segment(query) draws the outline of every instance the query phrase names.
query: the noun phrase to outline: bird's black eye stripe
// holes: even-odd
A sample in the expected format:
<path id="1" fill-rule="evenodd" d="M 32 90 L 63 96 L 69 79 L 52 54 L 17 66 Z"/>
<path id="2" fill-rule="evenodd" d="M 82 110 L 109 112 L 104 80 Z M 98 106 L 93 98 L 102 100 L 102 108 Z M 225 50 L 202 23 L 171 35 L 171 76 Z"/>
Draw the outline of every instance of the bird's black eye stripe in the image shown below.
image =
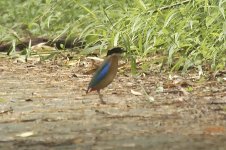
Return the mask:
<path id="1" fill-rule="evenodd" d="M 126 51 L 121 47 L 115 47 L 111 49 L 110 49 L 107 54 L 107 56 L 114 54 L 118 54 L 116 53 L 120 54 Z"/>

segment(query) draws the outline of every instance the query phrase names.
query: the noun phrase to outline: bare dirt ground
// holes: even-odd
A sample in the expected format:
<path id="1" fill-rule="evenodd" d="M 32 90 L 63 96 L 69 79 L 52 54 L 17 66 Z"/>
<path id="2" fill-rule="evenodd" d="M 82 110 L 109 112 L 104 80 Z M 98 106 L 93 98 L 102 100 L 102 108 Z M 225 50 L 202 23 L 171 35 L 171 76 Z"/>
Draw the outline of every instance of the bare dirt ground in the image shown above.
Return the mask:
<path id="1" fill-rule="evenodd" d="M 84 66 L 80 65 L 68 66 L 62 66 L 53 62 L 33 63 L 30 62 L 24 63 L 17 62 L 0 57 L 0 149 L 99 149 L 159 149 L 196 150 L 194 149 L 222 150 L 226 148 L 226 85 L 224 73 L 218 79 L 201 81 L 192 76 L 180 77 L 182 76 L 173 76 L 171 80 L 167 75 L 156 73 L 150 73 L 146 76 L 132 77 L 127 73 L 120 72 L 112 84 L 107 88 L 102 91 L 106 105 L 99 104 L 99 99 L 97 93 L 93 92 L 86 95 L 85 90 L 89 81 L 91 76 L 83 73 Z"/>

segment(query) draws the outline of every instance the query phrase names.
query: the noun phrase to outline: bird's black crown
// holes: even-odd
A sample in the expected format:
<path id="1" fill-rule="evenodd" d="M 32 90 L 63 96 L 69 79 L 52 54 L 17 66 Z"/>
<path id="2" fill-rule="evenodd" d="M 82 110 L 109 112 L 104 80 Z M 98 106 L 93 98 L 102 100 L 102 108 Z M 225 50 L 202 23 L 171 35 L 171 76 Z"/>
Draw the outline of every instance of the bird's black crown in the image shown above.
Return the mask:
<path id="1" fill-rule="evenodd" d="M 113 48 L 109 50 L 108 49 L 107 56 L 114 54 L 120 54 L 126 51 L 121 47 L 115 47 Z"/>

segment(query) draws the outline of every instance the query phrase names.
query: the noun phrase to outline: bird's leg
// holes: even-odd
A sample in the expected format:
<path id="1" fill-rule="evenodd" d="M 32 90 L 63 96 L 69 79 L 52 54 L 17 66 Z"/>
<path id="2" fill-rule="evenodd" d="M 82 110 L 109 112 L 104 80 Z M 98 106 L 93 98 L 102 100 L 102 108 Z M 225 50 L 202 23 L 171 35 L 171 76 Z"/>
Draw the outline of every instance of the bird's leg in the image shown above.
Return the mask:
<path id="1" fill-rule="evenodd" d="M 103 100 L 103 96 L 100 92 L 100 90 L 97 90 L 100 100 L 101 104 L 105 104 L 107 103 Z"/>

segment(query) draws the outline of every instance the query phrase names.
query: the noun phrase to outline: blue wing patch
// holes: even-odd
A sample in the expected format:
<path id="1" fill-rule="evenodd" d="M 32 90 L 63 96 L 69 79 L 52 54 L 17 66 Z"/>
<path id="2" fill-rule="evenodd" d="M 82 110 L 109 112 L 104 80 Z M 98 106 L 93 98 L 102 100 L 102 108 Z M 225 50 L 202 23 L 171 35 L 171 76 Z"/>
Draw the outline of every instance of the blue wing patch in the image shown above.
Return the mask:
<path id="1" fill-rule="evenodd" d="M 105 63 L 104 63 L 98 71 L 97 71 L 92 80 L 90 83 L 89 87 L 93 87 L 97 85 L 107 74 L 109 70 L 111 63 L 107 62 Z"/>
<path id="2" fill-rule="evenodd" d="M 108 72 L 110 67 L 110 63 L 106 63 L 103 67 L 103 69 L 102 67 L 100 71 L 97 75 L 96 80 L 99 81 L 103 79 L 106 75 Z"/>

